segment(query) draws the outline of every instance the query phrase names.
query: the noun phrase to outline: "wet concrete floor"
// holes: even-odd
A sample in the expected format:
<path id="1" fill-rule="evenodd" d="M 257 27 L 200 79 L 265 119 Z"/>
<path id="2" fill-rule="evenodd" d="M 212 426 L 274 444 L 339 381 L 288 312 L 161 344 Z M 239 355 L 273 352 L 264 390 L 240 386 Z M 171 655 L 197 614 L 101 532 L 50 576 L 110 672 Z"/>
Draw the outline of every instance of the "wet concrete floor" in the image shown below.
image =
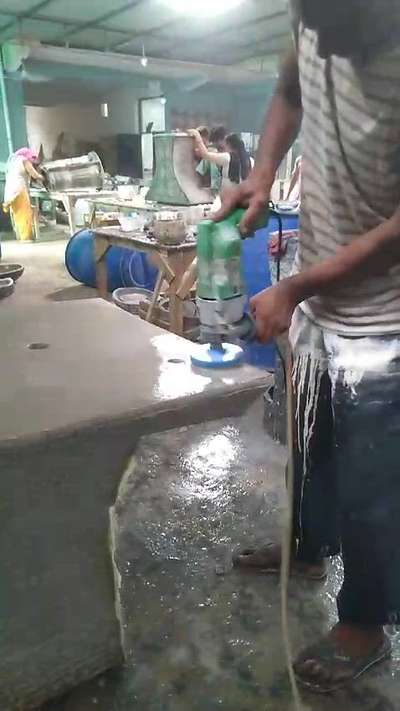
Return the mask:
<path id="1" fill-rule="evenodd" d="M 127 657 L 126 669 L 109 673 L 60 700 L 49 704 L 41 711 L 132 711 L 290 711 L 292 707 L 281 637 L 278 581 L 272 577 L 244 575 L 230 569 L 231 550 L 241 543 L 276 540 L 280 535 L 285 499 L 283 480 L 284 451 L 270 440 L 262 428 L 262 407 L 258 404 L 245 418 L 181 429 L 142 439 L 137 452 L 136 469 L 123 488 L 116 509 L 119 539 L 115 556 L 121 576 L 123 634 Z M 304 696 L 308 711 L 360 711 L 396 711 L 400 705 L 400 645 L 394 637 L 394 659 L 349 688 L 331 697 Z M 289 605 L 293 646 L 296 651 L 320 635 L 335 619 L 335 596 L 341 580 L 341 562 L 334 560 L 328 582 L 321 584 L 291 581 Z"/>

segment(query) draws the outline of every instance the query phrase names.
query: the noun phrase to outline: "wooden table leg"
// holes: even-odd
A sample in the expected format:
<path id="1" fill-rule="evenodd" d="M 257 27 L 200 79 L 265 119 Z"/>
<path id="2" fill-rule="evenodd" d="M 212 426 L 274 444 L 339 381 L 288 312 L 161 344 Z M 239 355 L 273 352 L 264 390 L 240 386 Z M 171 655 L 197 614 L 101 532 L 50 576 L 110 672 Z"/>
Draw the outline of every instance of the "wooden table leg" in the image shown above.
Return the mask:
<path id="1" fill-rule="evenodd" d="M 96 204 L 93 202 L 91 205 L 89 213 L 88 221 L 88 225 L 91 229 L 95 226 L 96 212 Z"/>
<path id="2" fill-rule="evenodd" d="M 33 234 L 32 236 L 34 241 L 39 241 L 40 237 L 40 224 L 39 220 L 40 208 L 40 202 L 39 198 L 34 198 L 32 210 L 33 210 Z"/>
<path id="3" fill-rule="evenodd" d="M 165 280 L 170 284 L 175 278 L 175 274 L 170 265 L 166 256 L 158 252 L 152 252 L 150 259 L 162 272 L 163 270 Z"/>
<path id="4" fill-rule="evenodd" d="M 183 276 L 179 287 L 177 293 L 180 299 L 185 300 L 189 295 L 191 290 L 195 283 L 197 279 L 198 269 L 197 262 L 197 258 L 195 258 L 187 269 Z"/>
<path id="5" fill-rule="evenodd" d="M 152 322 L 153 315 L 154 309 L 157 303 L 165 276 L 163 271 L 160 269 L 157 279 L 156 283 L 151 302 L 148 309 L 146 316 L 146 322 Z"/>
<path id="6" fill-rule="evenodd" d="M 108 296 L 108 273 L 106 259 L 106 255 L 110 247 L 108 240 L 95 235 L 94 239 L 95 243 L 95 252 L 96 274 L 96 283 L 99 296 L 107 300 Z"/>
<path id="7" fill-rule="evenodd" d="M 168 261 L 175 274 L 175 279 L 171 282 L 169 290 L 169 307 L 170 331 L 178 335 L 183 336 L 184 332 L 184 302 L 179 297 L 177 293 L 181 284 L 182 277 L 185 270 L 182 254 L 169 254 Z"/>
<path id="8" fill-rule="evenodd" d="M 184 334 L 184 302 L 175 294 L 171 294 L 169 304 L 170 326 L 170 331 L 178 335 L 183 336 Z"/>

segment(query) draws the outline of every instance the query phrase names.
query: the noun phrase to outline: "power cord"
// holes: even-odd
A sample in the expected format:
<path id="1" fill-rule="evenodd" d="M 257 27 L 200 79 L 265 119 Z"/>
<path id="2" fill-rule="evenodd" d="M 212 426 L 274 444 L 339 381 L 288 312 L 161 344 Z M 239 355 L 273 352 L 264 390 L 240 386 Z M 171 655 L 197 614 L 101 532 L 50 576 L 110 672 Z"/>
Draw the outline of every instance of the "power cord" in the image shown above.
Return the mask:
<path id="1" fill-rule="evenodd" d="M 287 416 L 287 438 L 288 454 L 287 477 L 287 494 L 288 498 L 286 520 L 282 537 L 281 560 L 281 620 L 283 641 L 290 683 L 293 696 L 295 711 L 309 711 L 302 701 L 293 666 L 293 658 L 288 611 L 288 599 L 292 546 L 293 522 L 294 492 L 294 396 L 292 376 L 293 370 L 293 362 L 291 350 L 289 345 L 287 352 L 285 363 L 286 396 Z"/>
<path id="2" fill-rule="evenodd" d="M 292 546 L 293 524 L 294 490 L 294 398 L 292 374 L 293 370 L 293 361 L 290 344 L 288 344 L 287 353 L 285 358 L 278 345 L 277 349 L 285 374 L 286 401 L 287 415 L 287 442 L 288 454 L 287 477 L 287 497 L 288 495 L 286 522 L 283 531 L 281 549 L 281 577 L 280 581 L 281 591 L 281 622 L 283 643 L 285 652 L 289 677 L 294 703 L 294 711 L 308 711 L 302 701 L 294 670 L 288 611 L 288 599 Z M 281 278 L 281 265 L 283 234 L 283 226 L 282 217 L 276 209 L 274 203 L 270 202 L 269 206 L 270 214 L 277 218 L 279 230 L 277 266 L 277 283 Z"/>

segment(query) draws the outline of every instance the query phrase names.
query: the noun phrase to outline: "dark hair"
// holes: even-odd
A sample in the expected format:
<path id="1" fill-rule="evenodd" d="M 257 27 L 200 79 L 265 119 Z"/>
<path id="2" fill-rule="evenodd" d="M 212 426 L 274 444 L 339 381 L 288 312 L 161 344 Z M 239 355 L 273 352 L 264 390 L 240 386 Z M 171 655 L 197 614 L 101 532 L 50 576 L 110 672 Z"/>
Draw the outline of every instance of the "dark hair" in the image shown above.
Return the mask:
<path id="1" fill-rule="evenodd" d="M 227 134 L 227 130 L 224 126 L 220 125 L 219 126 L 213 127 L 211 130 L 210 135 L 210 139 L 211 143 L 215 144 L 219 142 L 221 142 L 225 140 Z"/>
<path id="2" fill-rule="evenodd" d="M 200 125 L 197 129 L 203 139 L 209 140 L 210 136 L 210 130 L 207 126 L 203 125 L 201 127 Z"/>
<path id="3" fill-rule="evenodd" d="M 247 178 L 251 170 L 251 163 L 249 155 L 247 152 L 243 141 L 238 134 L 233 133 L 226 136 L 225 141 L 228 147 L 232 149 L 229 170 L 229 178 L 232 182 L 239 183 Z"/>

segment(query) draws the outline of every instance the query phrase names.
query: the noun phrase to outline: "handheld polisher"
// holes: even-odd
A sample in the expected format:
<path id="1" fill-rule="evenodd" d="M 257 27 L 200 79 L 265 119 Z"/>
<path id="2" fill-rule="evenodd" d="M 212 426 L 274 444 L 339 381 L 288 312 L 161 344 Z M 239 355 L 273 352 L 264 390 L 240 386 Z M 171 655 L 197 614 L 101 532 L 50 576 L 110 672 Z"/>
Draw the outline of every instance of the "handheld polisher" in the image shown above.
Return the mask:
<path id="1" fill-rule="evenodd" d="M 238 209 L 223 221 L 217 223 L 210 220 L 202 221 L 198 227 L 197 250 L 198 275 L 197 302 L 200 324 L 200 336 L 201 344 L 196 347 L 192 355 L 192 363 L 198 367 L 221 368 L 242 364 L 244 352 L 238 342 L 252 340 L 255 336 L 255 324 L 250 315 L 246 313 L 247 299 L 245 292 L 241 261 L 242 245 L 242 237 L 238 229 L 245 210 Z M 268 221 L 268 217 L 262 221 L 263 226 Z"/>

